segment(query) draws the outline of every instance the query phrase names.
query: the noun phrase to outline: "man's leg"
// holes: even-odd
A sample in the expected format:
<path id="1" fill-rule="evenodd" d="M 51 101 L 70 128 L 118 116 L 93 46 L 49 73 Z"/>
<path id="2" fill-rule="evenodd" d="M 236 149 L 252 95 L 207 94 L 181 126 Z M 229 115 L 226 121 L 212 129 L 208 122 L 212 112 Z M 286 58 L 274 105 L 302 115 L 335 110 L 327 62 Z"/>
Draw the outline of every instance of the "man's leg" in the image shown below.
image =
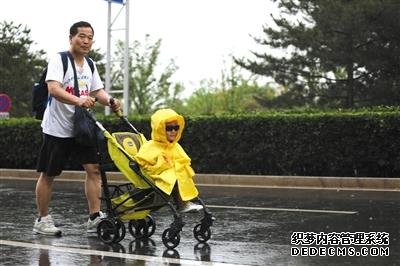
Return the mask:
<path id="1" fill-rule="evenodd" d="M 53 186 L 54 177 L 50 177 L 43 173 L 41 173 L 36 185 L 36 201 L 38 214 L 38 218 L 36 220 L 32 231 L 38 234 L 50 235 L 54 236 L 55 235 L 61 235 L 61 230 L 55 226 L 52 217 L 48 214 L 49 210 L 49 205 L 51 198 Z"/>
<path id="2" fill-rule="evenodd" d="M 48 209 L 52 194 L 53 185 L 54 177 L 48 177 L 45 173 L 41 173 L 36 185 L 36 201 L 38 213 L 39 217 L 44 217 L 48 215 Z"/>
<path id="3" fill-rule="evenodd" d="M 103 213 L 100 212 L 101 204 L 101 199 L 100 201 L 101 193 L 101 177 L 98 164 L 84 164 L 83 166 L 87 173 L 85 185 L 85 189 L 86 197 L 88 202 L 89 214 L 89 218 L 87 224 L 87 233 L 97 233 L 97 226 L 104 217 Z"/>
<path id="4" fill-rule="evenodd" d="M 84 164 L 83 166 L 86 172 L 85 191 L 86 196 L 88 203 L 89 213 L 91 214 L 96 213 L 100 211 L 101 203 L 100 199 L 101 195 L 101 178 L 100 174 L 99 165 L 97 164 Z"/>

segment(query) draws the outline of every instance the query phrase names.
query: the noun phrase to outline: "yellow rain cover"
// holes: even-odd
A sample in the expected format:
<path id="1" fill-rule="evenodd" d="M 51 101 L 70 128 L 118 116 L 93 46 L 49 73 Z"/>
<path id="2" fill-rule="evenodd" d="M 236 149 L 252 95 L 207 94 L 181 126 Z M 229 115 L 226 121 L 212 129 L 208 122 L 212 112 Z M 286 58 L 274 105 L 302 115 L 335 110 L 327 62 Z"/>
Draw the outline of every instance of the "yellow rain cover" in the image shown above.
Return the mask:
<path id="1" fill-rule="evenodd" d="M 134 156 L 136 161 L 140 164 L 141 168 L 146 175 L 152 178 L 157 187 L 161 189 L 166 195 L 171 195 L 173 189 L 176 183 L 178 187 L 180 196 L 183 201 L 187 201 L 197 197 L 198 191 L 193 180 L 195 173 L 191 166 L 191 160 L 179 143 L 185 124 L 184 118 L 171 109 L 160 109 L 151 116 L 152 139 L 143 144 L 138 153 Z M 168 142 L 166 134 L 166 122 L 176 122 L 179 126 L 175 140 Z"/>
<path id="2" fill-rule="evenodd" d="M 109 151 L 110 156 L 114 163 L 124 176 L 137 188 L 147 188 L 150 186 L 131 169 L 129 165 L 130 161 L 134 161 L 133 155 L 134 156 L 142 144 L 147 141 L 143 134 L 137 134 L 129 132 L 116 132 L 111 135 L 109 132 L 105 131 L 104 135 L 107 139 L 108 153 Z"/>
<path id="3" fill-rule="evenodd" d="M 112 203 L 114 204 L 114 206 L 118 205 L 122 203 L 122 205 L 117 208 L 116 211 L 120 214 L 120 218 L 124 221 L 133 220 L 144 219 L 150 212 L 150 210 L 143 210 L 135 212 L 133 210 L 135 206 L 135 203 L 132 198 L 129 198 L 130 196 L 128 192 L 126 192 L 118 197 L 111 199 Z"/>

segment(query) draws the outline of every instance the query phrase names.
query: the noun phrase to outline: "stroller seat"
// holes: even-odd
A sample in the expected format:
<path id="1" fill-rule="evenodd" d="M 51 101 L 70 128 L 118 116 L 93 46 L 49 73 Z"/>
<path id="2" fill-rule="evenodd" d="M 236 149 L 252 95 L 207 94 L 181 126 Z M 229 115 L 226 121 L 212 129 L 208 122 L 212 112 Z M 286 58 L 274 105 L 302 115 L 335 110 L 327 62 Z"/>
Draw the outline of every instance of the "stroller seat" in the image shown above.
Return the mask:
<path id="1" fill-rule="evenodd" d="M 134 157 L 143 143 L 147 141 L 143 135 L 130 132 L 116 132 L 111 134 L 108 138 L 107 146 L 109 154 L 114 163 L 117 167 L 128 180 L 137 188 L 148 188 L 149 186 L 130 166 L 130 162 L 134 161 Z"/>

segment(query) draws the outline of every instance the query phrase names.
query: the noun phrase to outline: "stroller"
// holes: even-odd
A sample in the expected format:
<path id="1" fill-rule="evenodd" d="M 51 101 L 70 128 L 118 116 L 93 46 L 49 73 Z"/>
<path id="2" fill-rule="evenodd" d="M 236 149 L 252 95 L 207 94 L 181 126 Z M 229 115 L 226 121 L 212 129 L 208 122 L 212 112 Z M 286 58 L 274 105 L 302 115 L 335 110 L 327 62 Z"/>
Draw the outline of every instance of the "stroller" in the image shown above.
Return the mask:
<path id="1" fill-rule="evenodd" d="M 98 238 L 107 244 L 117 243 L 124 239 L 126 232 L 125 222 L 127 222 L 129 232 L 136 239 L 145 239 L 151 237 L 154 233 L 156 229 L 156 224 L 150 213 L 164 207 L 168 207 L 172 213 L 174 219 L 168 228 L 163 231 L 162 236 L 162 242 L 168 249 L 172 249 L 178 246 L 180 242 L 180 233 L 185 223 L 168 195 L 163 192 L 155 185 L 151 179 L 144 175 L 133 157 L 137 152 L 142 144 L 148 140 L 120 113 L 116 113 L 120 118 L 133 132 L 121 132 L 111 133 L 106 130 L 100 122 L 95 119 L 93 115 L 88 112 L 89 116 L 100 130 L 100 134 L 98 134 L 97 144 L 102 184 L 103 195 L 101 200 L 105 202 L 106 208 L 106 218 L 101 221 L 97 227 L 97 232 Z M 207 242 L 211 236 L 211 227 L 215 219 L 202 200 L 198 196 L 197 200 L 203 207 L 203 217 L 200 222 L 194 227 L 193 232 L 195 239 L 201 243 Z M 106 171 L 113 165 L 117 167 L 124 176 L 130 182 L 119 185 L 110 185 L 107 181 Z"/>

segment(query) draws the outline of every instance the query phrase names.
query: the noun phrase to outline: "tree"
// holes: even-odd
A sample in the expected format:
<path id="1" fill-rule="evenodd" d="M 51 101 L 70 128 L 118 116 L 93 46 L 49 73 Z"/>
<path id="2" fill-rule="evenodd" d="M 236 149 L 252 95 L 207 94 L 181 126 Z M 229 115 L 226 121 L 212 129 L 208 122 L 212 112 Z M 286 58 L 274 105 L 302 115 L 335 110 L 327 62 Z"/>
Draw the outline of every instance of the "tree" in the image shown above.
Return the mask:
<path id="1" fill-rule="evenodd" d="M 103 63 L 104 55 L 105 54 L 101 53 L 100 48 L 96 48 L 98 49 L 93 49 L 89 52 L 88 56 L 95 61 L 96 65 L 96 67 L 100 76 L 103 79 L 101 80 L 105 80 L 105 64 Z"/>
<path id="2" fill-rule="evenodd" d="M 95 49 L 91 49 L 88 55 L 96 64 L 96 67 L 101 78 L 104 83 L 105 80 L 105 63 L 103 62 L 104 58 L 104 54 L 101 52 L 99 48 Z M 94 111 L 97 113 L 103 113 L 104 111 L 104 106 L 100 104 L 98 104 L 94 107 Z"/>
<path id="3" fill-rule="evenodd" d="M 253 75 L 247 78 L 245 78 L 236 65 L 232 65 L 228 70 L 222 70 L 219 97 L 219 105 L 222 112 L 234 113 L 258 111 L 265 109 L 260 105 L 260 101 L 265 101 L 270 100 L 275 97 L 275 91 L 268 85 L 263 86 L 259 85 L 255 76 Z"/>
<path id="4" fill-rule="evenodd" d="M 275 91 L 268 85 L 260 86 L 254 76 L 246 78 L 239 71 L 237 66 L 233 65 L 227 70 L 222 70 L 220 80 L 203 80 L 201 83 L 199 88 L 186 100 L 186 104 L 182 112 L 190 114 L 209 115 L 217 113 L 230 113 L 230 114 L 265 110 L 261 103 L 271 101 L 275 95 Z"/>
<path id="5" fill-rule="evenodd" d="M 400 39 L 397 33 L 400 29 L 400 2 L 395 0 L 367 0 L 363 1 L 351 0 L 274 0 L 278 5 L 282 13 L 278 18 L 272 17 L 276 25 L 263 27 L 264 38 L 254 38 L 257 43 L 269 49 L 263 52 L 252 52 L 256 59 L 235 58 L 236 63 L 253 73 L 270 77 L 283 87 L 285 92 L 276 100 L 294 105 L 325 105 L 339 107 L 350 107 L 380 105 L 398 105 L 400 98 L 400 92 L 398 88 L 400 73 Z M 287 52 L 285 56 L 277 56 L 276 50 Z"/>
<path id="6" fill-rule="evenodd" d="M 181 111 L 183 114 L 200 115 L 208 115 L 215 114 L 217 110 L 218 106 L 217 97 L 216 98 L 217 92 L 214 86 L 214 80 L 202 80 L 200 83 L 200 87 L 195 90 L 192 94 L 185 102 L 186 103 L 185 108 Z"/>
<path id="7" fill-rule="evenodd" d="M 151 41 L 148 34 L 143 45 L 136 40 L 129 48 L 130 61 L 129 62 L 129 99 L 134 113 L 139 114 L 150 114 L 156 109 L 162 107 L 173 107 L 182 105 L 178 95 L 184 90 L 183 84 L 173 83 L 171 80 L 172 75 L 176 72 L 177 67 L 172 59 L 161 72 L 157 67 L 160 53 L 161 39 L 153 43 Z M 124 43 L 121 41 L 117 43 L 116 57 L 118 64 L 113 65 L 113 80 L 115 80 L 115 89 L 122 89 L 123 85 L 123 65 Z"/>
<path id="8" fill-rule="evenodd" d="M 32 86 L 39 78 L 47 62 L 43 58 L 45 52 L 42 50 L 32 52 L 31 49 L 33 42 L 30 37 L 30 29 L 21 25 L 16 25 L 12 22 L 2 21 L 0 25 L 0 91 L 6 93 L 11 98 L 12 104 L 10 112 L 10 116 L 14 117 L 29 116 L 32 114 L 31 109 L 31 104 Z"/>

